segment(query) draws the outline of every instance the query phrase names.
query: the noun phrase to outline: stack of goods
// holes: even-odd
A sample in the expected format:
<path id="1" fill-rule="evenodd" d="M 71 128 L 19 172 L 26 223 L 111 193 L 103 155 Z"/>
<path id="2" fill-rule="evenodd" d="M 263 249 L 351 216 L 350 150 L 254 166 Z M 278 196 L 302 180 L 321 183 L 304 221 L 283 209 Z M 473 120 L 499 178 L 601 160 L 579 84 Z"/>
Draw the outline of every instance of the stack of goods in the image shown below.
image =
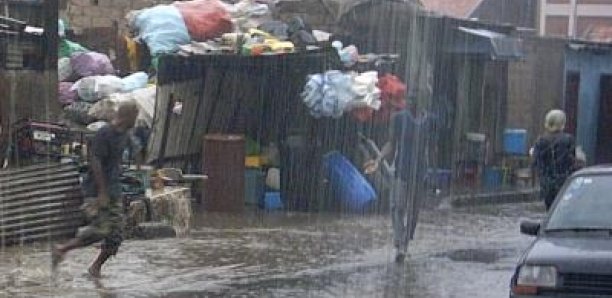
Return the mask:
<path id="1" fill-rule="evenodd" d="M 123 78 L 116 76 L 116 71 L 107 55 L 88 50 L 84 47 L 69 41 L 62 37 L 63 42 L 60 46 L 61 55 L 58 64 L 58 101 L 64 108 L 66 118 L 77 124 L 86 125 L 92 130 L 97 130 L 107 122 L 111 120 L 119 103 L 129 100 L 134 100 L 139 106 L 141 110 L 140 120 L 150 128 L 152 120 L 153 110 L 155 99 L 155 86 L 148 86 L 149 77 L 147 73 L 141 72 L 134 73 Z M 66 36 L 61 30 L 65 27 L 60 20 L 60 36 Z"/>

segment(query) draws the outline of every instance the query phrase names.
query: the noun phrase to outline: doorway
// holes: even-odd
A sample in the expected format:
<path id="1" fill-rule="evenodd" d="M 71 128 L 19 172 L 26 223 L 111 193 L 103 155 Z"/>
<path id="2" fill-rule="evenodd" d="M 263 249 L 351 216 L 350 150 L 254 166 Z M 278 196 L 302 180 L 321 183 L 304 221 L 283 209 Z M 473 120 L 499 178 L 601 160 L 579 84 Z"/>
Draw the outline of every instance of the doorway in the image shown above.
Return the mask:
<path id="1" fill-rule="evenodd" d="M 603 164 L 612 163 L 612 74 L 610 74 L 601 76 L 600 87 L 601 94 L 600 99 L 600 105 L 598 121 L 597 143 L 595 161 L 598 164 Z"/>
<path id="2" fill-rule="evenodd" d="M 576 136 L 577 130 L 577 123 L 578 107 L 580 84 L 580 72 L 568 72 L 566 78 L 566 85 L 565 104 L 564 109 L 566 113 L 567 117 L 566 131 L 572 135 Z"/>

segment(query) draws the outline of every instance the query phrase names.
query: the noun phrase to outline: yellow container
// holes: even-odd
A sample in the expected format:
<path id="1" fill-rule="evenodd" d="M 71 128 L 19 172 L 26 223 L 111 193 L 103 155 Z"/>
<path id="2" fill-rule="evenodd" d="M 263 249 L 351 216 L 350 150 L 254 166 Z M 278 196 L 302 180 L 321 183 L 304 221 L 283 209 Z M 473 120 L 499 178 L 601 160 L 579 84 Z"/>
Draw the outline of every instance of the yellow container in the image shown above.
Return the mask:
<path id="1" fill-rule="evenodd" d="M 245 160 L 245 166 L 251 168 L 258 168 L 262 167 L 263 164 L 261 156 L 247 156 Z"/>

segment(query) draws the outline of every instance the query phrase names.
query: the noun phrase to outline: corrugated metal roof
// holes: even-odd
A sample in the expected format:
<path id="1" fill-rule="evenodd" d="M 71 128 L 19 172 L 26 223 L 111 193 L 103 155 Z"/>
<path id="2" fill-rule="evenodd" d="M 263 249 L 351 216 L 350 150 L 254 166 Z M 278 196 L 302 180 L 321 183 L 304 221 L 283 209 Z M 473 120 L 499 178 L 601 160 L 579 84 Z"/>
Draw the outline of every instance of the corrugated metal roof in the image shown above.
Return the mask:
<path id="1" fill-rule="evenodd" d="M 58 237 L 72 236 L 82 221 L 82 215 L 79 208 L 82 202 L 79 179 L 79 173 L 76 164 L 44 164 L 12 170 L 0 171 L 0 244 L 6 245 L 32 241 L 54 240 Z"/>
<path id="2" fill-rule="evenodd" d="M 468 39 L 459 39 L 454 45 L 450 47 L 450 52 L 456 53 L 489 55 L 494 60 L 508 60 L 517 59 L 523 57 L 522 40 L 507 35 L 502 33 L 484 29 L 475 29 L 463 27 L 457 27 L 458 30 L 468 35 Z"/>

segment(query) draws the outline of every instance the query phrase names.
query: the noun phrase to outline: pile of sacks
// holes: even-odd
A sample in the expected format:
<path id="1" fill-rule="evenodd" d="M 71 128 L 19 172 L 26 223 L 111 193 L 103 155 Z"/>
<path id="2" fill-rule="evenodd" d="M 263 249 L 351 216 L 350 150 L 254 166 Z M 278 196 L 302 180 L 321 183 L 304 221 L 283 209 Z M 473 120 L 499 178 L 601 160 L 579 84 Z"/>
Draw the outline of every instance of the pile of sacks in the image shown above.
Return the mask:
<path id="1" fill-rule="evenodd" d="M 115 75 L 115 70 L 108 56 L 104 54 L 82 50 L 72 53 L 70 57 L 61 57 L 58 62 L 58 74 L 59 78 L 58 99 L 64 108 L 66 118 L 76 123 L 89 126 L 92 130 L 97 130 L 107 122 L 111 120 L 118 106 L 122 101 L 133 100 L 140 106 L 140 122 L 150 127 L 154 111 L 155 97 L 155 86 L 148 86 L 149 76 L 143 72 L 138 72 L 122 78 Z"/>
<path id="2" fill-rule="evenodd" d="M 301 95 L 304 102 L 313 117 L 318 118 L 325 117 L 338 118 L 342 117 L 345 113 L 350 112 L 356 109 L 365 108 L 376 110 L 380 109 L 381 103 L 380 98 L 381 92 L 377 86 L 378 80 L 378 73 L 373 71 L 359 74 L 354 72 L 344 73 L 340 71 L 335 70 L 320 74 L 311 75 Z"/>

